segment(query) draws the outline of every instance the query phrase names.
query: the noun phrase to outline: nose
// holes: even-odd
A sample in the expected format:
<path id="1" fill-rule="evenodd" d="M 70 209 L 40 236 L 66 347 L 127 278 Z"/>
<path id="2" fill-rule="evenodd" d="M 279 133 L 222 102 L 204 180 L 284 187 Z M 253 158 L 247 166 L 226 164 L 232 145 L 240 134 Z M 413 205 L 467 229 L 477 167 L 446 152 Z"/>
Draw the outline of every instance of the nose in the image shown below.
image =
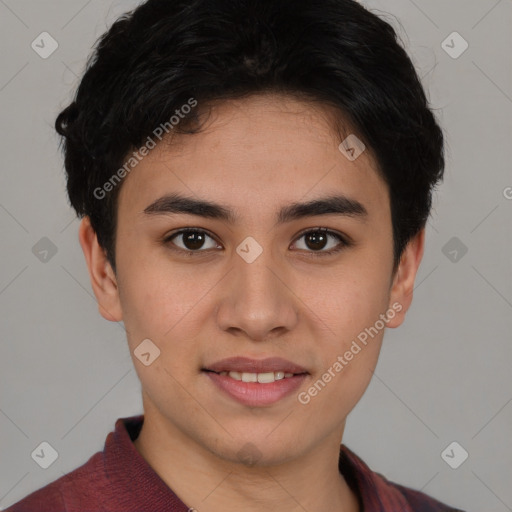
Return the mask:
<path id="1" fill-rule="evenodd" d="M 298 300 L 287 283 L 287 275 L 282 265 L 278 265 L 273 261 L 271 251 L 263 250 L 259 257 L 250 264 L 234 253 L 232 271 L 226 276 L 224 292 L 217 309 L 217 321 L 220 329 L 238 336 L 243 336 L 254 341 L 264 341 L 281 336 L 295 327 L 298 321 Z"/>

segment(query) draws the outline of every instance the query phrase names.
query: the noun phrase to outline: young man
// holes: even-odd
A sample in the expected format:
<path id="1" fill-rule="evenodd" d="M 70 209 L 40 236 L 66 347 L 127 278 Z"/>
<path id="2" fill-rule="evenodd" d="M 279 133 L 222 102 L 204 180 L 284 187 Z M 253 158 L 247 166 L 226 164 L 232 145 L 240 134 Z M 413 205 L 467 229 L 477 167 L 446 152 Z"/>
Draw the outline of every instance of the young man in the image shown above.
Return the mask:
<path id="1" fill-rule="evenodd" d="M 253 2 L 238 0 L 150 0 L 117 21 L 99 42 L 73 102 L 59 116 L 55 124 L 64 141 L 69 200 L 82 220 L 79 237 L 101 314 L 110 321 L 123 321 L 133 361 L 142 385 L 144 415 L 118 419 L 103 448 L 79 468 L 21 500 L 7 511 L 271 511 L 418 512 L 455 510 L 419 492 L 391 482 L 371 469 L 342 443 L 346 418 L 366 390 L 377 362 L 385 327 L 399 327 L 411 303 L 416 273 L 424 252 L 424 231 L 434 189 L 444 173 L 443 135 L 431 112 L 413 66 L 389 25 L 352 0 L 277 0 Z"/>

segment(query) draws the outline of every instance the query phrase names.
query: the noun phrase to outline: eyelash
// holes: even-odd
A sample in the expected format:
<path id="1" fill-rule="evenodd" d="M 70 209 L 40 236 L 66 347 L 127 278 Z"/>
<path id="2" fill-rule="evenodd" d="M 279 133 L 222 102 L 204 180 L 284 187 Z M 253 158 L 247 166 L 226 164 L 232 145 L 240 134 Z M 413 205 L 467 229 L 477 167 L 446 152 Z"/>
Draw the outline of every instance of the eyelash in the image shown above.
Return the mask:
<path id="1" fill-rule="evenodd" d="M 340 243 L 335 248 L 325 251 L 321 250 L 317 251 L 306 251 L 311 257 L 323 257 L 332 255 L 341 251 L 345 248 L 350 246 L 352 244 L 341 235 L 326 228 L 319 228 L 310 228 L 300 233 L 295 240 L 296 241 L 308 234 L 315 233 L 322 233 L 335 237 Z M 190 256 L 195 256 L 200 254 L 209 252 L 210 249 L 200 249 L 195 251 L 187 250 L 177 247 L 173 244 L 171 240 L 180 235 L 187 233 L 192 233 L 205 234 L 214 240 L 216 239 L 206 230 L 195 228 L 185 228 L 170 234 L 163 239 L 163 243 L 167 244 L 171 243 L 169 246 L 170 250 Z"/>

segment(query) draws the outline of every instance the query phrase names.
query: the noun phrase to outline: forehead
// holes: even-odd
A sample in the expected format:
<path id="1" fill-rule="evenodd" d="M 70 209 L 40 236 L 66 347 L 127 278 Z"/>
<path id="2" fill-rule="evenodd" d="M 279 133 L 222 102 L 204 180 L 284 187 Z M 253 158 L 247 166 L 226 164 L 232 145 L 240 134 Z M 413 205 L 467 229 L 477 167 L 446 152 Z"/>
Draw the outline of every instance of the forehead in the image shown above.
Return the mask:
<path id="1" fill-rule="evenodd" d="M 175 191 L 232 205 L 234 210 L 242 212 L 253 207 L 310 199 L 338 192 L 355 198 L 369 205 L 368 210 L 389 208 L 387 188 L 378 171 L 368 147 L 354 160 L 347 159 L 347 153 L 340 151 L 339 146 L 345 136 L 351 135 L 349 126 L 340 134 L 335 128 L 336 114 L 327 107 L 282 95 L 259 95 L 242 99 L 219 102 L 213 105 L 199 132 L 194 134 L 174 134 L 171 139 L 162 141 L 144 157 L 125 179 L 119 197 L 119 208 L 142 210 L 161 195 Z"/>

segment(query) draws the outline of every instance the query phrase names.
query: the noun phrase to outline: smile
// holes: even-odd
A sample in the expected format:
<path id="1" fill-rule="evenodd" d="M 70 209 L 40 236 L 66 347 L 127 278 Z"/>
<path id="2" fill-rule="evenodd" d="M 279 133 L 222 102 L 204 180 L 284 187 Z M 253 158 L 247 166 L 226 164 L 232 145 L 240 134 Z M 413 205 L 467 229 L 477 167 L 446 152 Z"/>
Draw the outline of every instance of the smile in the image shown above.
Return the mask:
<path id="1" fill-rule="evenodd" d="M 292 395 L 294 396 L 302 385 L 309 374 L 306 373 L 298 374 L 279 372 L 251 373 L 227 372 L 217 373 L 210 371 L 203 371 L 202 374 L 206 376 L 213 387 L 214 391 L 220 391 L 220 396 L 229 398 L 230 400 L 242 405 L 252 407 L 262 407 L 274 405 Z"/>
<path id="2" fill-rule="evenodd" d="M 259 373 L 255 373 L 230 371 L 230 372 L 225 371 L 218 374 L 224 376 L 228 376 L 234 380 L 241 381 L 247 383 L 253 383 L 257 382 L 261 384 L 265 384 L 274 382 L 282 379 L 294 377 L 294 374 L 282 371 Z"/>

